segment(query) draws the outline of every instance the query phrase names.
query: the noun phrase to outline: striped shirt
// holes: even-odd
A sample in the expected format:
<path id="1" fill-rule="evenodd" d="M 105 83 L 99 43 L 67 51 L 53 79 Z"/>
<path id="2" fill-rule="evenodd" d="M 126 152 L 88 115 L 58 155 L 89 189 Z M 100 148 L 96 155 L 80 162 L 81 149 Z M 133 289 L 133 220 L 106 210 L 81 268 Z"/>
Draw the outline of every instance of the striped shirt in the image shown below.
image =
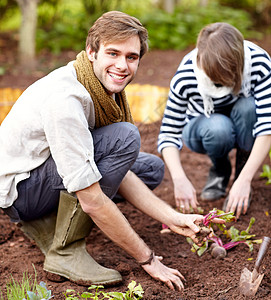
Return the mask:
<path id="1" fill-rule="evenodd" d="M 204 114 L 203 100 L 198 90 L 198 85 L 194 70 L 193 61 L 195 61 L 196 49 L 194 49 L 184 57 L 171 81 L 169 94 L 158 138 L 158 151 L 161 152 L 163 148 L 170 146 L 174 146 L 181 150 L 183 145 L 182 140 L 182 132 L 185 125 L 194 117 Z M 252 42 L 244 41 L 244 45 L 250 51 L 246 51 L 250 57 L 251 63 L 249 81 L 250 87 L 249 96 L 253 96 L 255 100 L 257 121 L 254 126 L 253 133 L 255 137 L 261 135 L 271 135 L 271 59 L 267 52 Z M 244 96 L 242 92 L 237 96 L 230 94 L 220 98 L 212 98 L 214 106 L 214 112 L 219 113 L 237 101 L 239 97 Z"/>

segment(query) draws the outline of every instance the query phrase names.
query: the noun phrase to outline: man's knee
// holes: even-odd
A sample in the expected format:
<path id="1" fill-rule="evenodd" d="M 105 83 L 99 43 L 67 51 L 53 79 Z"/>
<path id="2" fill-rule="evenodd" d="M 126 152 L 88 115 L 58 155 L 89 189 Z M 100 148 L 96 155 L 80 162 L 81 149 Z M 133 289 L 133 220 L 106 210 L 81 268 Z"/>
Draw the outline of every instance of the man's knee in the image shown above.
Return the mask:
<path id="1" fill-rule="evenodd" d="M 141 144 L 141 140 L 139 132 L 137 127 L 134 125 L 130 123 L 124 122 L 120 122 L 122 123 L 116 123 L 119 128 L 118 140 L 116 144 L 121 148 L 125 150 L 125 155 L 128 155 L 135 158 L 134 159 L 135 161 L 139 153 Z"/>
<path id="2" fill-rule="evenodd" d="M 138 157 L 131 169 L 150 189 L 153 189 L 159 185 L 163 179 L 164 175 L 164 162 L 157 156 L 153 154 L 142 152 L 140 152 Z"/>
<path id="3" fill-rule="evenodd" d="M 164 169 L 165 171 L 164 162 L 159 157 L 155 156 L 154 170 L 153 175 L 153 182 L 151 187 L 149 188 L 153 189 L 159 185 L 162 181 L 164 177 Z"/>
<path id="4" fill-rule="evenodd" d="M 120 124 L 122 133 L 124 138 L 124 140 L 128 145 L 132 144 L 134 148 L 138 150 L 139 151 L 141 144 L 141 140 L 139 132 L 137 127 L 134 125 L 130 123 L 124 122 L 122 122 L 117 124 Z"/>
<path id="5" fill-rule="evenodd" d="M 93 131 L 92 133 L 94 142 L 95 158 L 96 164 L 102 159 L 109 156 L 116 155 L 122 156 L 125 154 L 126 157 L 134 157 L 135 160 L 140 150 L 140 135 L 136 126 L 130 123 L 124 122 L 120 122 L 118 123 L 114 123 L 110 125 L 102 127 Z"/>

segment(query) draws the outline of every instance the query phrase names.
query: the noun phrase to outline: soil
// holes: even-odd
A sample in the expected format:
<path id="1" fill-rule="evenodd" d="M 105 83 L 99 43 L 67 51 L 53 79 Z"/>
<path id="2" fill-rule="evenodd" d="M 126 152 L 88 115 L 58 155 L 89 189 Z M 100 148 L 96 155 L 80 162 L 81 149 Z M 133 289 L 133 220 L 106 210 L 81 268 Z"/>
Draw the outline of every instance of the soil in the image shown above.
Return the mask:
<path id="1" fill-rule="evenodd" d="M 124 202 L 117 205 L 135 230 L 156 254 L 164 257 L 163 261 L 167 266 L 178 269 L 186 277 L 185 288 L 183 292 L 171 291 L 162 283 L 152 278 L 127 254 L 107 238 L 98 228 L 94 228 L 87 240 L 87 249 L 97 262 L 107 267 L 116 269 L 123 275 L 123 283 L 116 287 L 105 288 L 105 291 L 126 291 L 129 283 L 133 280 L 141 284 L 144 291 L 144 299 L 150 300 L 218 299 L 222 300 L 237 299 L 247 299 L 239 293 L 238 286 L 241 272 L 245 266 L 252 271 L 260 245 L 254 245 L 254 250 L 249 253 L 247 245 L 241 244 L 228 251 L 226 258 L 222 260 L 216 260 L 212 258 L 209 252 L 200 257 L 190 251 L 190 247 L 185 238 L 173 233 L 160 233 L 161 227 L 160 223 L 143 214 L 128 203 Z M 12 275 L 15 280 L 21 280 L 24 271 L 34 275 L 33 264 L 36 270 L 38 282 L 45 281 L 56 300 L 65 298 L 63 294 L 69 287 L 79 292 L 84 292 L 87 288 L 68 281 L 57 283 L 49 280 L 43 268 L 44 256 L 34 242 L 25 237 L 18 227 L 9 221 L 9 219 L 0 211 L 0 287 L 3 292 Z M 76 57 L 74 52 L 68 51 L 55 58 L 46 52 L 38 54 L 38 68 L 30 74 L 25 74 L 21 72 L 16 63 L 17 56 L 16 52 L 17 42 L 11 35 L 0 35 L 0 66 L 5 66 L 6 72 L 0 79 L 0 88 L 7 87 L 18 87 L 23 89 L 52 69 Z M 271 235 L 271 186 L 266 185 L 266 180 L 259 177 L 261 169 L 255 175 L 252 186 L 253 190 L 251 206 L 249 212 L 232 225 L 240 230 L 246 229 L 249 223 L 250 218 L 254 217 L 256 221 L 251 230 L 257 239 Z M 158 85 L 168 87 L 171 78 L 174 74 L 181 59 L 190 49 L 183 51 L 151 51 L 143 58 L 136 78 L 133 83 Z M 184 147 L 180 154 L 182 159 L 184 169 L 196 188 L 198 197 L 205 183 L 211 163 L 206 156 L 193 153 Z M 137 123 L 142 139 L 142 150 L 158 155 L 156 148 L 156 142 L 161 120 L 150 124 Z M 271 250 L 269 250 L 260 269 L 265 275 L 254 299 L 271 299 Z M 153 192 L 174 207 L 174 201 L 172 181 L 166 168 L 164 179 L 160 186 Z M 224 198 L 213 202 L 199 202 L 205 213 L 214 208 L 221 208 Z M 271 53 L 271 38 L 268 36 L 257 43 Z M 234 149 L 230 154 L 234 173 L 235 154 Z M 270 159 L 266 158 L 265 163 L 270 164 Z"/>

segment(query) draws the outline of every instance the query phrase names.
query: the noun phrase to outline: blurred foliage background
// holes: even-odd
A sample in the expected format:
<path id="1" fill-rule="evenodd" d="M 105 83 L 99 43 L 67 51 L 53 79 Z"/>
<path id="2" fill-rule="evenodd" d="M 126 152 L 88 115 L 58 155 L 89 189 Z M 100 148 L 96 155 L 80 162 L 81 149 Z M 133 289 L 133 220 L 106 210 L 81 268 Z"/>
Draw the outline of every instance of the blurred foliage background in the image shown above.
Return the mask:
<path id="1" fill-rule="evenodd" d="M 204 26 L 209 23 L 220 21 L 229 23 L 237 27 L 243 34 L 247 38 L 261 39 L 262 35 L 270 31 L 271 17 L 271 0 L 157 0 L 139 0 L 135 1 L 123 0 L 31 0 L 38 2 L 37 14 L 36 43 L 35 47 L 37 52 L 43 49 L 46 49 L 54 53 L 59 54 L 62 50 L 69 49 L 77 51 L 84 49 L 86 36 L 89 28 L 96 19 L 103 13 L 110 10 L 117 10 L 125 12 L 139 18 L 143 25 L 147 28 L 149 33 L 150 49 L 184 49 L 195 43 L 199 30 Z M 19 32 L 21 24 L 21 12 L 18 5 L 19 0 L 0 0 L 0 32 Z"/>

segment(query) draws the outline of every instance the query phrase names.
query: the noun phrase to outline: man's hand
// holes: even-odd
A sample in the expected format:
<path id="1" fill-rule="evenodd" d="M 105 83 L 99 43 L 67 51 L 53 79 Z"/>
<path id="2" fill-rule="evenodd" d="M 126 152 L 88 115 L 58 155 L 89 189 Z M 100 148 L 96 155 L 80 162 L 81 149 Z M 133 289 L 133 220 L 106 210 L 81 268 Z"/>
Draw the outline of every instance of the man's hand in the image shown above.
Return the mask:
<path id="1" fill-rule="evenodd" d="M 147 265 L 143 265 L 142 268 L 152 277 L 157 280 L 159 280 L 163 282 L 172 290 L 177 289 L 178 291 L 182 291 L 184 289 L 184 285 L 182 281 L 182 280 L 186 281 L 184 277 L 178 270 L 170 268 L 161 263 L 162 257 L 160 256 L 154 256 L 154 258 L 151 262 L 151 263 Z"/>
<path id="2" fill-rule="evenodd" d="M 172 224 L 167 225 L 169 226 L 169 227 L 172 231 L 184 236 L 189 237 L 197 244 L 201 244 L 200 243 L 196 235 L 200 230 L 200 224 L 202 224 L 204 218 L 202 215 L 194 214 L 183 214 L 176 212 L 176 217 L 172 220 Z M 212 220 L 212 222 L 220 224 L 224 224 L 225 222 L 224 220 L 217 218 L 216 218 Z"/>

